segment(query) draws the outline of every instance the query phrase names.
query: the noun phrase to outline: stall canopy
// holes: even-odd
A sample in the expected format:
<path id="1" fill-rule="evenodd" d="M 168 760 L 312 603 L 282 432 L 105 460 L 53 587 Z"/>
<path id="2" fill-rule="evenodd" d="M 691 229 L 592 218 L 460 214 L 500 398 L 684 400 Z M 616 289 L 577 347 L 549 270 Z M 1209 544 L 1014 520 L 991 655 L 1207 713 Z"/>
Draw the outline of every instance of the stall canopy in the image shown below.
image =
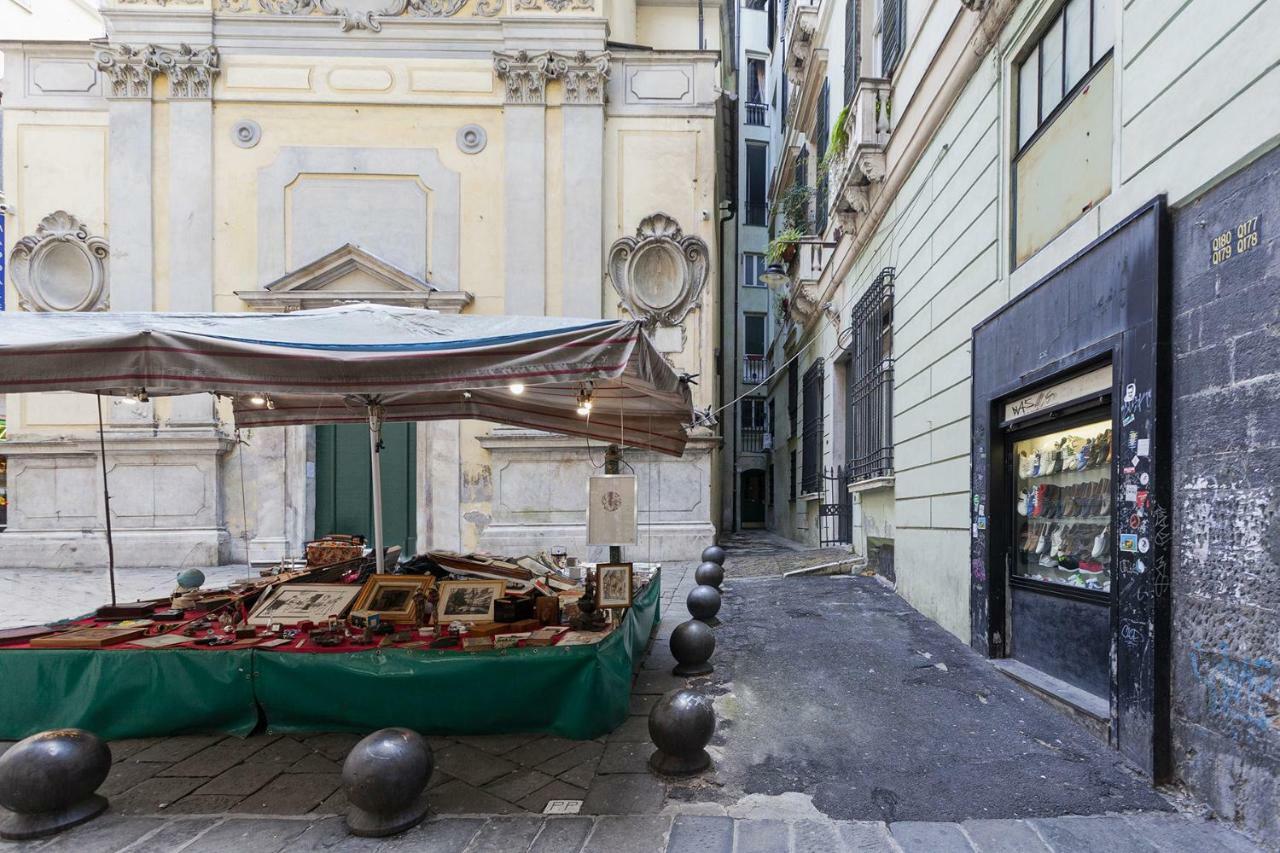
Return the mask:
<path id="1" fill-rule="evenodd" d="M 238 426 L 365 422 L 374 406 L 385 420 L 478 419 L 592 438 L 675 455 L 682 454 L 694 415 L 688 384 L 662 358 L 636 321 L 442 314 L 427 310 L 369 304 L 358 304 L 284 314 L 69 313 L 0 313 L 0 392 L 64 390 L 147 397 L 211 392 L 232 398 Z"/>

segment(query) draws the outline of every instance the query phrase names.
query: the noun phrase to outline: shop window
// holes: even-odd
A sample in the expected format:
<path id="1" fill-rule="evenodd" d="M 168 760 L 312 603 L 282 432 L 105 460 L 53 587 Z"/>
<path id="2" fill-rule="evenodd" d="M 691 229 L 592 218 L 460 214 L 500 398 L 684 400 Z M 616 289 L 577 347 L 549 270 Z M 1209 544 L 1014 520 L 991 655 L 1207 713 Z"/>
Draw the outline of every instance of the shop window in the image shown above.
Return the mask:
<path id="1" fill-rule="evenodd" d="M 745 224 L 755 226 L 765 226 L 767 222 L 767 171 L 768 149 L 766 143 L 748 142 L 746 146 L 747 163 Z"/>
<path id="2" fill-rule="evenodd" d="M 893 325 L 894 269 L 886 268 L 854 307 L 851 319 L 852 338 L 849 347 L 849 357 L 846 427 L 845 434 L 848 477 L 853 482 L 889 476 L 893 474 L 892 399 L 893 376 L 892 331 Z"/>
<path id="3" fill-rule="evenodd" d="M 802 469 L 801 480 L 801 490 L 805 495 L 820 492 L 822 483 L 823 393 L 823 380 L 824 362 L 819 360 L 805 371 L 803 383 L 803 420 L 801 440 Z"/>
<path id="4" fill-rule="evenodd" d="M 879 28 L 879 40 L 881 56 L 881 77 L 891 77 L 905 50 L 906 34 L 906 0 L 882 0 L 880 5 Z"/>
<path id="5" fill-rule="evenodd" d="M 1049 21 L 1041 36 L 1028 48 L 1016 68 L 1017 152 L 1014 164 L 1015 206 L 1014 263 L 1023 262 L 1111 192 L 1113 125 L 1113 54 L 1115 0 L 1069 0 Z"/>

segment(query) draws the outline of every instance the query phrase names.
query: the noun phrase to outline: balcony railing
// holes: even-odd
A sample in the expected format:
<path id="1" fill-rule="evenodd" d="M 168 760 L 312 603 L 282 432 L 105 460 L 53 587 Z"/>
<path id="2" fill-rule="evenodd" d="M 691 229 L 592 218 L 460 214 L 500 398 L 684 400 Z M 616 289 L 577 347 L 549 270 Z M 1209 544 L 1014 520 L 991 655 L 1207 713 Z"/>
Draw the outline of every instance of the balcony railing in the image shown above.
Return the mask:
<path id="1" fill-rule="evenodd" d="M 893 119 L 890 82 L 882 78 L 861 78 L 858 82 L 845 125 L 848 137 L 844 150 L 839 156 L 830 158 L 828 179 L 831 192 L 828 204 L 829 211 L 846 233 L 855 230 L 859 217 L 869 209 L 868 186 L 884 179 L 886 169 L 885 150 L 892 128 Z"/>
<path id="2" fill-rule="evenodd" d="M 747 383 L 756 384 L 763 382 L 768 375 L 768 357 L 763 355 L 743 355 L 743 381 Z"/>
<path id="3" fill-rule="evenodd" d="M 746 124 L 756 126 L 767 126 L 767 106 L 762 103 L 747 102 L 745 108 Z"/>
<path id="4" fill-rule="evenodd" d="M 788 69 L 801 70 L 813 50 L 813 38 L 816 30 L 818 17 L 818 0 L 793 0 L 787 10 L 784 22 L 784 37 L 786 44 L 786 55 L 785 59 Z"/>
<path id="5" fill-rule="evenodd" d="M 765 430 L 762 428 L 748 427 L 744 426 L 741 430 L 741 434 L 740 451 L 746 453 L 760 453 L 765 451 Z"/>

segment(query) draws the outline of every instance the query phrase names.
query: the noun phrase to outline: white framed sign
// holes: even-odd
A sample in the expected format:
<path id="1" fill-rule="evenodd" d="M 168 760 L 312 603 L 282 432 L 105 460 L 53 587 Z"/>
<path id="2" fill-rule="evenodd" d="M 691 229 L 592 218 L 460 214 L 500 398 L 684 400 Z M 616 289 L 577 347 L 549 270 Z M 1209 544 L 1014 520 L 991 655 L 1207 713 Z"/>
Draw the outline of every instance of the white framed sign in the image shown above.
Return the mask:
<path id="1" fill-rule="evenodd" d="M 587 545 L 637 545 L 637 481 L 635 475 L 607 474 L 590 476 L 588 486 Z"/>

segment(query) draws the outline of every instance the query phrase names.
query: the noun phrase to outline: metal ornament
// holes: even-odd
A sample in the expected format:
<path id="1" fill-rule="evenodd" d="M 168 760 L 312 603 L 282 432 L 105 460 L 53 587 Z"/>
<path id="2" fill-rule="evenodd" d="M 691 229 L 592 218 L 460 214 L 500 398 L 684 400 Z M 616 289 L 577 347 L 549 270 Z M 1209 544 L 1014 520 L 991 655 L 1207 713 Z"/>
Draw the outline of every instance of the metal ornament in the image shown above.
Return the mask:
<path id="1" fill-rule="evenodd" d="M 664 695 L 651 709 L 648 721 L 650 737 L 657 749 L 649 759 L 649 767 L 659 774 L 679 776 L 695 774 L 707 768 L 712 761 L 705 748 L 714 734 L 716 723 L 715 714 L 711 699 L 690 689 L 681 689 Z"/>
<path id="2" fill-rule="evenodd" d="M 716 643 L 713 630 L 704 622 L 692 619 L 677 626 L 673 631 L 669 641 L 670 650 L 678 663 L 672 673 L 678 676 L 692 676 L 705 675 L 714 671 L 714 667 L 708 661 L 714 651 Z"/>
<path id="3" fill-rule="evenodd" d="M 694 577 L 696 584 L 711 586 L 719 590 L 724 579 L 724 569 L 720 564 L 710 561 L 702 563 L 695 571 Z"/>
<path id="4" fill-rule="evenodd" d="M 41 732 L 16 743 L 0 757 L 0 805 L 10 813 L 0 812 L 0 839 L 25 840 L 49 836 L 88 821 L 102 813 L 108 806 L 107 798 L 94 793 L 107 777 L 112 761 L 110 749 L 104 741 L 88 731 L 68 728 Z"/>
<path id="5" fill-rule="evenodd" d="M 342 778 L 345 792 L 351 808 L 347 816 L 347 824 L 352 834 L 363 837 L 384 837 L 402 832 L 420 823 L 428 814 L 426 788 L 434 768 L 433 754 L 424 737 L 409 728 L 384 728 L 365 737 L 350 751 L 343 765 Z"/>
<path id="6" fill-rule="evenodd" d="M 723 566 L 726 556 L 725 550 L 720 546 L 716 545 L 712 545 L 702 551 L 701 560 L 705 562 L 713 562 Z"/>
<path id="7" fill-rule="evenodd" d="M 698 585 L 691 590 L 687 598 L 687 606 L 691 616 L 705 623 L 711 623 L 720 609 L 722 602 L 720 591 L 713 586 L 707 585 Z"/>

